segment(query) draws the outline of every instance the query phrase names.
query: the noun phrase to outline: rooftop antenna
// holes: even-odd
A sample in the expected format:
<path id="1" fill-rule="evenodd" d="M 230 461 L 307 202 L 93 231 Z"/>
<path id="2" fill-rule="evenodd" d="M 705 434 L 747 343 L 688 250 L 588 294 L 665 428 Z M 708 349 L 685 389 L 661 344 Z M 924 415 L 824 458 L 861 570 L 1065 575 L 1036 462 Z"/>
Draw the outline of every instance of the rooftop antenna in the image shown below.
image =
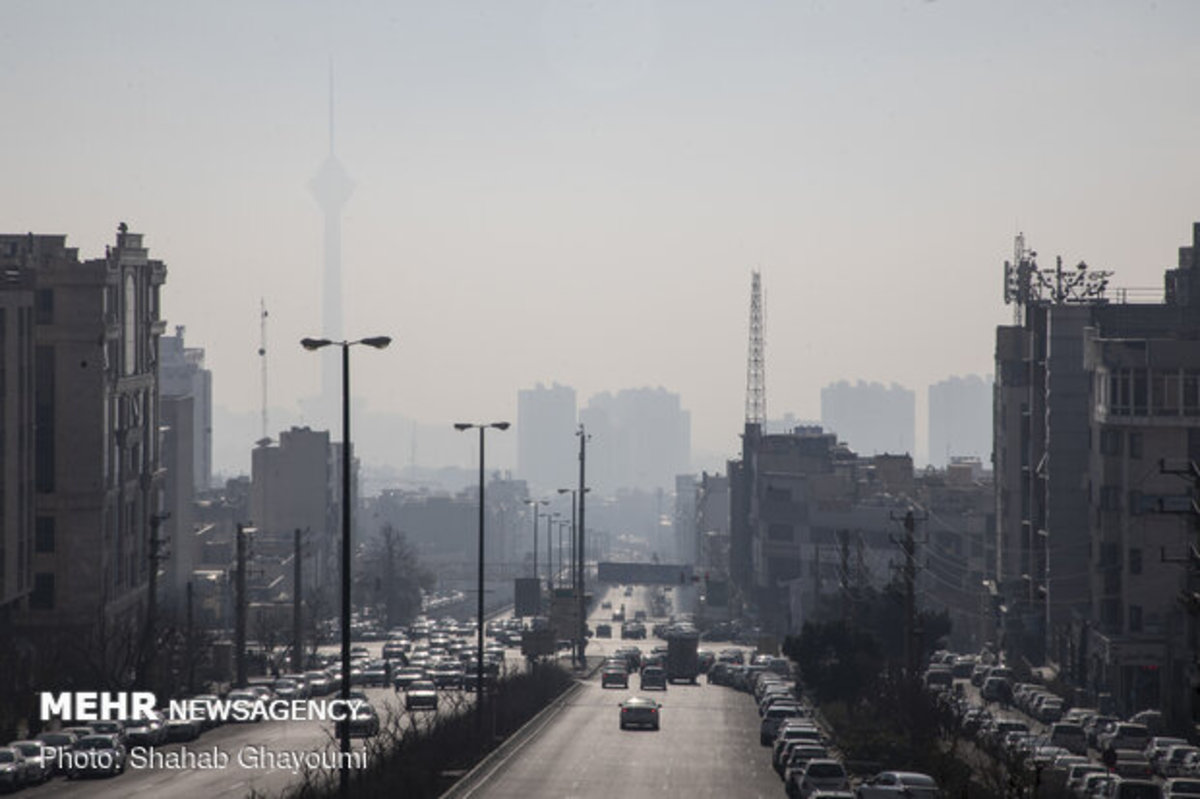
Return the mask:
<path id="1" fill-rule="evenodd" d="M 260 297 L 260 345 L 258 351 L 261 364 L 261 437 L 256 443 L 260 446 L 266 446 L 272 442 L 268 434 L 268 373 L 267 350 L 267 326 L 268 312 L 265 306 L 265 299 Z"/>

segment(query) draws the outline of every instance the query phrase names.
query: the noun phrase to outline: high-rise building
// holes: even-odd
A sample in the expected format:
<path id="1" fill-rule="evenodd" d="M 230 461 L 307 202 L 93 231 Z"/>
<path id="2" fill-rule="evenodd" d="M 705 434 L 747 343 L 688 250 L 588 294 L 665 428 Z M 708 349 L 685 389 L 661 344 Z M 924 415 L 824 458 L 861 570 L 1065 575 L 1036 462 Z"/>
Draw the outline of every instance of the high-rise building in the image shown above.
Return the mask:
<path id="1" fill-rule="evenodd" d="M 191 426 L 194 441 L 190 447 L 194 461 L 191 469 L 196 492 L 205 492 L 212 486 L 212 372 L 204 367 L 205 352 L 202 348 L 186 347 L 184 341 L 184 326 L 175 326 L 175 336 L 163 336 L 159 343 L 160 351 L 159 378 L 160 392 L 163 397 L 191 397 L 194 417 Z"/>
<path id="2" fill-rule="evenodd" d="M 518 391 L 517 448 L 517 474 L 529 484 L 533 491 L 545 493 L 578 482 L 578 449 L 575 389 L 555 383 L 548 387 L 538 382 L 535 388 Z"/>
<path id="3" fill-rule="evenodd" d="M 855 451 L 863 454 L 904 453 L 913 454 L 915 439 L 915 392 L 898 385 L 885 386 L 877 382 L 867 383 L 862 381 L 852 384 L 845 380 L 825 387 L 821 391 L 821 427 L 833 433 Z"/>
<path id="4" fill-rule="evenodd" d="M 163 331 L 159 293 L 166 276 L 164 263 L 149 258 L 141 236 L 120 225 L 116 241 L 103 258 L 79 262 L 77 249 L 65 247 L 65 236 L 0 235 L 0 254 L 34 272 L 34 359 L 30 366 L 35 426 L 33 445 L 34 532 L 33 583 L 22 621 L 41 631 L 83 630 L 93 636 L 102 630 L 108 652 L 141 626 L 151 566 L 150 540 L 161 511 L 160 405 L 157 381 L 158 343 Z"/>
<path id="5" fill-rule="evenodd" d="M 280 433 L 278 444 L 261 442 L 252 452 L 250 516 L 264 540 L 280 541 L 289 546 L 295 530 L 299 529 L 305 537 L 307 566 L 304 582 L 312 590 L 319 590 L 330 581 L 329 569 L 335 564 L 340 543 L 340 445 L 331 444 L 329 432 L 294 427 Z"/>
<path id="6" fill-rule="evenodd" d="M 1192 473 L 1200 454 L 1200 264 L 1200 223 L 1194 226 L 1192 246 L 1180 248 L 1178 268 L 1166 271 L 1164 301 L 1151 303 L 1111 302 L 1104 294 L 1108 273 L 1079 270 L 1041 270 L 1019 237 L 1015 262 L 1006 265 L 1006 300 L 1017 305 L 1015 323 L 997 328 L 995 435 L 997 589 L 1005 610 L 1001 620 L 1009 647 L 1031 660 L 1048 660 L 1091 701 L 1108 693 L 1121 714 L 1153 706 L 1164 710 L 1170 727 L 1183 728 L 1200 720 L 1195 689 L 1200 674 L 1192 657 L 1198 642 L 1196 614 L 1179 601 L 1200 588 L 1200 570 L 1185 557 L 1195 545 Z"/>
<path id="7" fill-rule="evenodd" d="M 943 469 L 956 457 L 974 457 L 989 461 L 992 443 L 992 376 L 969 375 L 964 377 L 953 376 L 928 387 L 928 463 Z"/>
<path id="8" fill-rule="evenodd" d="M 580 419 L 590 437 L 587 467 L 587 482 L 595 491 L 613 493 L 620 488 L 674 490 L 676 476 L 690 470 L 690 412 L 682 409 L 679 395 L 660 388 L 623 389 L 614 395 L 606 392 L 593 396 L 580 414 Z"/>

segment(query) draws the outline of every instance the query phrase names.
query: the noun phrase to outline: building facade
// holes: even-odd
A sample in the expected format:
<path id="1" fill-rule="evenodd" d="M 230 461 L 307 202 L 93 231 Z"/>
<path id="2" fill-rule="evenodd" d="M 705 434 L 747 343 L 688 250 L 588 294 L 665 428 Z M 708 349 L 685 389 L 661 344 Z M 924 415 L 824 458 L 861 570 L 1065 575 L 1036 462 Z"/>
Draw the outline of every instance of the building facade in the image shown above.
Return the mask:
<path id="1" fill-rule="evenodd" d="M 950 377 L 928 387 L 928 449 L 927 458 L 929 465 L 944 469 L 956 457 L 975 457 L 985 460 L 990 459 L 992 443 L 992 376 L 967 375 Z"/>
<path id="2" fill-rule="evenodd" d="M 590 437 L 587 453 L 587 481 L 594 491 L 613 495 L 620 489 L 629 489 L 674 491 L 675 477 L 690 470 L 690 412 L 681 408 L 680 396 L 662 389 L 622 389 L 615 394 L 605 392 L 591 397 L 587 406 L 580 411 L 580 420 Z"/>
<path id="3" fill-rule="evenodd" d="M 151 539 L 162 509 L 163 480 L 158 381 L 158 343 L 165 327 L 160 317 L 160 290 L 167 274 L 163 262 L 150 259 L 141 234 L 130 233 L 124 223 L 103 258 L 80 262 L 77 250 L 65 246 L 65 236 L 0 236 L 0 251 L 23 263 L 34 272 L 34 359 L 31 365 L 35 430 L 33 442 L 34 523 L 33 584 L 20 621 L 38 631 L 84 630 L 108 647 L 131 645 L 143 623 L 151 568 Z"/>
<path id="4" fill-rule="evenodd" d="M 821 388 L 821 426 L 833 433 L 855 451 L 865 454 L 898 453 L 913 454 L 915 439 L 915 392 L 895 384 L 888 386 L 878 383 L 841 381 Z"/>
<path id="5" fill-rule="evenodd" d="M 184 340 L 185 328 L 177 325 L 173 336 L 163 336 L 160 340 L 160 392 L 163 397 L 191 397 L 193 417 L 191 426 L 193 442 L 190 447 L 193 463 L 191 470 L 195 492 L 201 493 L 210 489 L 212 481 L 212 372 L 204 367 L 205 353 L 203 348 L 187 347 Z"/>
<path id="6" fill-rule="evenodd" d="M 534 388 L 518 391 L 517 448 L 517 475 L 537 491 L 547 492 L 571 483 L 578 470 L 578 459 L 576 395 L 574 389 L 556 383 L 548 387 L 539 383 Z"/>
<path id="7" fill-rule="evenodd" d="M 997 329 L 996 444 L 997 569 L 1008 614 L 1004 620 L 1009 646 L 1027 657 L 1048 661 L 1089 700 L 1127 714 L 1146 708 L 1163 709 L 1173 726 L 1182 727 L 1197 720 L 1196 607 L 1186 601 L 1195 588 L 1200 566 L 1189 554 L 1196 541 L 1194 465 L 1200 461 L 1200 340 L 1200 224 L 1195 225 L 1192 246 L 1181 248 L 1178 268 L 1166 271 L 1164 301 L 1149 303 L 1109 302 L 1101 290 L 1083 294 L 1063 284 L 1063 271 L 1041 273 L 1027 256 L 1006 267 L 1014 282 L 1008 296 L 1018 302 L 1021 323 Z M 1083 286 L 1087 268 L 1080 268 L 1074 286 Z"/>
<path id="8" fill-rule="evenodd" d="M 34 499 L 34 442 L 35 438 L 33 372 L 35 346 L 34 325 L 34 261 L 44 246 L 47 250 L 62 246 L 59 238 L 0 237 L 0 429 L 5 433 L 0 439 L 0 623 L 9 618 L 19 601 L 28 596 L 33 586 L 32 557 L 35 544 Z"/>

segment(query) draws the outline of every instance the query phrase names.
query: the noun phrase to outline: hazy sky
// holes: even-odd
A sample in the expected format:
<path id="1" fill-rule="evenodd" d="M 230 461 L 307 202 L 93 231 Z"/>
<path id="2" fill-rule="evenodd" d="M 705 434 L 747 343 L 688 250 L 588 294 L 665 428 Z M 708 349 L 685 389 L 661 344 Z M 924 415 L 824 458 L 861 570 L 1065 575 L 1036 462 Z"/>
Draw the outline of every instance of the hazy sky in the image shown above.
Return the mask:
<path id="1" fill-rule="evenodd" d="M 1115 285 L 1157 288 L 1200 215 L 1200 2 L 806 0 L 522 2 L 69 2 L 4 0 L 0 7 L 0 231 L 65 234 L 83 257 L 99 257 L 124 220 L 170 268 L 162 306 L 169 325 L 185 325 L 187 344 L 205 348 L 218 404 L 247 412 L 259 408 L 259 300 L 268 305 L 271 404 L 318 391 L 320 359 L 297 346 L 301 336 L 320 334 L 321 215 L 306 186 L 328 151 L 328 61 L 336 72 L 336 152 L 357 186 L 343 220 L 346 335 L 391 334 L 398 342 L 390 350 L 355 352 L 354 391 L 369 405 L 433 423 L 516 418 L 516 392 L 540 381 L 573 385 L 582 403 L 596 391 L 659 385 L 679 394 L 693 417 L 693 448 L 734 453 L 744 412 L 750 271 L 761 269 L 766 295 L 768 411 L 817 418 L 820 387 L 841 378 L 895 382 L 916 390 L 921 410 L 927 385 L 950 375 L 993 372 L 994 328 L 1012 318 L 1001 297 L 1001 268 L 1020 229 L 1049 266 L 1054 254 L 1116 272 Z"/>

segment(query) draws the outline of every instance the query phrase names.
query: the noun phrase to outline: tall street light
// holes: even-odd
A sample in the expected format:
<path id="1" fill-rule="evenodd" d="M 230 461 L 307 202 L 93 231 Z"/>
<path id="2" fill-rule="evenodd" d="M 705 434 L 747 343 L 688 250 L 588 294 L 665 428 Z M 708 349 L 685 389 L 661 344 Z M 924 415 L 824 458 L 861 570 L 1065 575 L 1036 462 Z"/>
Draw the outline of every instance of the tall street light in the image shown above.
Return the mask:
<path id="1" fill-rule="evenodd" d="M 561 515 L 556 512 L 551 512 L 543 515 L 547 520 L 546 530 L 547 552 L 547 556 L 548 588 L 552 597 L 554 586 L 554 572 L 552 554 L 552 535 L 551 533 L 553 521 Z"/>
<path id="2" fill-rule="evenodd" d="M 533 544 L 533 575 L 536 580 L 538 577 L 538 567 L 537 563 L 538 553 L 538 525 L 537 523 L 539 514 L 538 505 L 549 505 L 549 500 L 542 500 L 528 499 L 524 502 L 533 508 L 533 533 L 534 537 Z M 540 586 L 539 588 L 539 598 L 540 596 Z"/>
<path id="3" fill-rule="evenodd" d="M 477 643 L 476 728 L 477 737 L 482 741 L 483 727 L 484 661 L 484 558 L 485 523 L 485 505 L 484 501 L 485 483 L 485 429 L 490 428 L 506 431 L 511 425 L 507 422 L 497 422 L 480 424 L 460 422 L 454 424 L 454 428 L 459 431 L 479 429 L 479 511 L 477 609 L 478 622 Z"/>
<path id="4" fill-rule="evenodd" d="M 571 518 L 570 522 L 571 540 L 571 564 L 572 586 L 578 600 L 578 593 L 581 589 L 582 569 L 578 564 L 583 564 L 582 550 L 577 551 L 577 501 L 580 489 L 574 488 L 560 488 L 556 490 L 560 495 L 569 493 L 571 497 Z M 591 489 L 584 487 L 583 492 L 587 493 Z M 577 647 L 576 658 L 580 658 Z M 579 630 L 583 629 L 581 624 Z M 582 600 L 579 605 L 582 607 Z M 580 662 L 581 666 L 585 664 Z"/>
<path id="5" fill-rule="evenodd" d="M 328 339 L 305 338 L 300 341 L 305 350 L 313 351 L 332 345 L 341 346 L 343 359 L 342 402 L 343 439 L 342 444 L 342 491 L 341 600 L 341 686 L 340 697 L 346 708 L 350 699 L 351 647 L 351 490 L 350 485 L 351 463 L 350 412 L 350 382 L 349 349 L 353 345 L 362 344 L 378 349 L 386 348 L 391 342 L 391 338 L 386 336 L 376 336 L 353 341 L 335 341 Z M 340 750 L 342 754 L 340 773 L 340 788 L 343 796 L 349 796 L 350 726 L 347 720 L 340 725 Z"/>

